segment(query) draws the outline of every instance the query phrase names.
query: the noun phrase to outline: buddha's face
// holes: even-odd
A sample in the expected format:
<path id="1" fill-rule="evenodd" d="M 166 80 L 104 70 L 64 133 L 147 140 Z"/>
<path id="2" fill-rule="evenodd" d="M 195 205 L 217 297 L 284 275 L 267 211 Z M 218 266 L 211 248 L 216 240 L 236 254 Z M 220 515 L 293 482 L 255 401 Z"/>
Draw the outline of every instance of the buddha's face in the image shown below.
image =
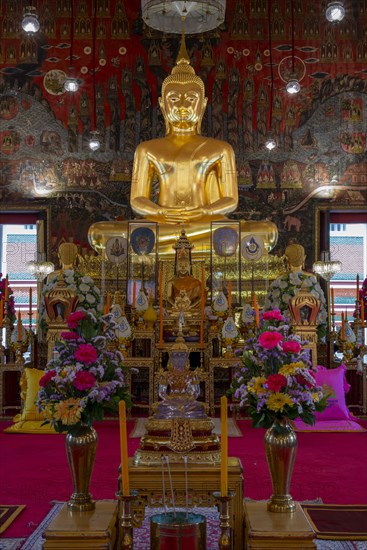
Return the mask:
<path id="1" fill-rule="evenodd" d="M 164 115 L 170 125 L 175 128 L 180 129 L 188 129 L 195 128 L 199 126 L 205 110 L 206 104 L 206 100 L 199 85 L 195 83 L 169 83 L 165 89 L 165 95 L 160 101 L 160 105 Z"/>
<path id="2" fill-rule="evenodd" d="M 190 273 L 190 264 L 188 260 L 186 259 L 180 259 L 182 260 L 178 260 L 177 267 L 177 274 L 181 276 L 186 275 Z"/>

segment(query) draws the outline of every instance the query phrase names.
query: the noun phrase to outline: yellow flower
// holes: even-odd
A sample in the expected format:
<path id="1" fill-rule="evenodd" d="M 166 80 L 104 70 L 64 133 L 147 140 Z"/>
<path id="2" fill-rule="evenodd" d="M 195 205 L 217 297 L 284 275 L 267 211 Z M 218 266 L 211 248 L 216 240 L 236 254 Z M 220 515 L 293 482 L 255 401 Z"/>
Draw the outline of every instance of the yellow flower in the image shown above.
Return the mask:
<path id="1" fill-rule="evenodd" d="M 294 375 L 296 373 L 296 369 L 301 369 L 305 368 L 305 366 L 303 362 L 299 361 L 300 362 L 294 362 L 287 364 L 283 365 L 279 370 L 279 374 L 286 376 Z"/>
<path id="2" fill-rule="evenodd" d="M 318 392 L 311 392 L 311 396 L 313 400 L 313 402 L 318 403 L 320 400 L 320 393 Z"/>
<path id="3" fill-rule="evenodd" d="M 267 400 L 266 404 L 269 409 L 276 412 L 283 412 L 283 410 L 286 405 L 293 406 L 294 404 L 290 396 L 286 394 L 280 392 L 276 392 L 278 393 L 271 394 Z"/>
<path id="4" fill-rule="evenodd" d="M 266 377 L 255 377 L 252 382 L 252 383 L 247 385 L 247 389 L 249 393 L 257 394 L 265 392 L 264 391 L 263 385 L 266 381 Z"/>
<path id="5" fill-rule="evenodd" d="M 80 406 L 80 400 L 78 399 L 70 398 L 66 400 L 61 402 L 56 405 L 55 416 L 55 421 L 61 421 L 65 425 L 72 425 L 77 423 L 80 419 L 82 410 Z"/>
<path id="6" fill-rule="evenodd" d="M 55 414 L 54 405 L 52 404 L 48 404 L 44 406 L 42 404 L 42 409 L 41 414 L 42 418 L 45 418 L 49 420 L 53 420 L 55 418 Z"/>

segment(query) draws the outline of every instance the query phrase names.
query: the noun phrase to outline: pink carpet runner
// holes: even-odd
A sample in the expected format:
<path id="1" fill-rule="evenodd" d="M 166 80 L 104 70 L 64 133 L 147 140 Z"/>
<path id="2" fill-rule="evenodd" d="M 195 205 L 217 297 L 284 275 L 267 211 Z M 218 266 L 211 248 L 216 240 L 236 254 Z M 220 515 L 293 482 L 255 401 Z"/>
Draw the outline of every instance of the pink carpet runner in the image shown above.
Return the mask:
<path id="1" fill-rule="evenodd" d="M 2 429 L 8 426 L 9 422 L 2 422 L 0 436 L 1 461 L 0 468 L 0 504 L 25 504 L 26 508 L 4 533 L 6 538 L 28 537 L 47 514 L 51 506 L 50 501 L 67 501 L 72 490 L 65 450 L 65 435 L 3 434 Z M 298 433 L 298 450 L 291 488 L 292 497 L 300 501 L 321 498 L 325 504 L 367 504 L 367 432 L 350 433 Z M 265 429 L 252 429 L 249 421 L 237 421 L 244 437 L 228 439 L 229 454 L 240 458 L 244 468 L 244 496 L 258 500 L 267 499 L 271 492 L 271 484 L 265 457 L 263 440 Z M 117 489 L 117 472 L 120 460 L 118 421 L 106 421 L 95 425 L 99 436 L 99 442 L 91 489 L 94 499 L 112 499 Z M 129 439 L 129 455 L 132 456 L 139 445 L 139 439 Z M 129 421 L 128 434 L 135 424 Z M 361 421 L 362 425 L 367 429 L 367 421 Z"/>

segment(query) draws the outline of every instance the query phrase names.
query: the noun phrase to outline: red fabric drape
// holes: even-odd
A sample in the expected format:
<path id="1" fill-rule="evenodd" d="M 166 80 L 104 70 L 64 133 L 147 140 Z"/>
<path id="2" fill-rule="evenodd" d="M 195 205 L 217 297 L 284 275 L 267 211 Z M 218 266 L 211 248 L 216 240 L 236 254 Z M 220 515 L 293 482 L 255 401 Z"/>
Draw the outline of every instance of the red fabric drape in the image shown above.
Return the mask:
<path id="1" fill-rule="evenodd" d="M 37 212 L 33 213 L 27 213 L 17 212 L 15 213 L 0 213 L 0 224 L 20 224 L 22 225 L 35 224 L 39 218 L 39 214 Z"/>
<path id="2" fill-rule="evenodd" d="M 362 211 L 360 212 L 330 212 L 330 223 L 341 223 L 345 224 L 350 223 L 367 223 L 367 211 Z"/>

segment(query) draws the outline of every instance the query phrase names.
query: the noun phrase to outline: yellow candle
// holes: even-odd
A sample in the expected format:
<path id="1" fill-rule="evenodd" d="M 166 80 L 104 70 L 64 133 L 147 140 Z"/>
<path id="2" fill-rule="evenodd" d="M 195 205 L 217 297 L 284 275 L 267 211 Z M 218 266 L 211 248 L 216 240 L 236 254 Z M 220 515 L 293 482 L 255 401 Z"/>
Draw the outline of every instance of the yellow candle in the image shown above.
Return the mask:
<path id="1" fill-rule="evenodd" d="M 345 325 L 344 312 L 342 312 L 341 315 L 341 339 L 344 340 L 345 340 Z"/>
<path id="2" fill-rule="evenodd" d="M 232 304 L 232 280 L 229 280 L 228 285 L 228 309 L 231 310 Z"/>
<path id="3" fill-rule="evenodd" d="M 221 496 L 223 497 L 228 495 L 228 427 L 227 416 L 228 412 L 227 407 L 227 397 L 223 396 L 221 398 Z"/>
<path id="4" fill-rule="evenodd" d="M 19 309 L 18 312 L 18 322 L 17 327 L 18 331 L 17 333 L 18 337 L 17 338 L 18 342 L 21 342 L 22 340 L 22 329 L 21 314 Z"/>
<path id="5" fill-rule="evenodd" d="M 108 291 L 106 298 L 106 305 L 107 313 L 111 312 L 110 311 L 111 305 L 111 296 L 109 292 Z"/>
<path id="6" fill-rule="evenodd" d="M 356 300 L 358 301 L 360 297 L 359 294 L 359 274 L 357 274 L 356 279 Z"/>
<path id="7" fill-rule="evenodd" d="M 133 284 L 133 291 L 132 308 L 135 309 L 136 307 L 136 282 L 134 279 Z"/>
<path id="8" fill-rule="evenodd" d="M 255 319 L 256 325 L 258 328 L 260 324 L 259 317 L 259 309 L 256 295 L 254 292 L 253 299 L 253 305 L 255 313 Z"/>
<path id="9" fill-rule="evenodd" d="M 160 270 L 159 273 L 159 326 L 159 347 L 163 349 L 163 279 L 162 270 Z"/>
<path id="10" fill-rule="evenodd" d="M 126 422 L 126 406 L 125 401 L 121 400 L 119 403 L 119 416 L 120 438 L 121 464 L 122 491 L 123 496 L 129 496 L 130 494 L 129 480 L 128 457 L 127 437 Z"/>
<path id="11" fill-rule="evenodd" d="M 334 306 L 334 288 L 331 288 L 331 313 L 333 314 L 335 313 Z"/>
<path id="12" fill-rule="evenodd" d="M 204 343 L 204 321 L 205 299 L 205 279 L 204 268 L 202 268 L 201 273 L 201 307 L 200 328 L 200 347 L 203 347 Z"/>
<path id="13" fill-rule="evenodd" d="M 4 295 L 5 301 L 8 301 L 9 295 L 9 288 L 8 275 L 6 275 L 5 284 L 5 288 Z"/>

